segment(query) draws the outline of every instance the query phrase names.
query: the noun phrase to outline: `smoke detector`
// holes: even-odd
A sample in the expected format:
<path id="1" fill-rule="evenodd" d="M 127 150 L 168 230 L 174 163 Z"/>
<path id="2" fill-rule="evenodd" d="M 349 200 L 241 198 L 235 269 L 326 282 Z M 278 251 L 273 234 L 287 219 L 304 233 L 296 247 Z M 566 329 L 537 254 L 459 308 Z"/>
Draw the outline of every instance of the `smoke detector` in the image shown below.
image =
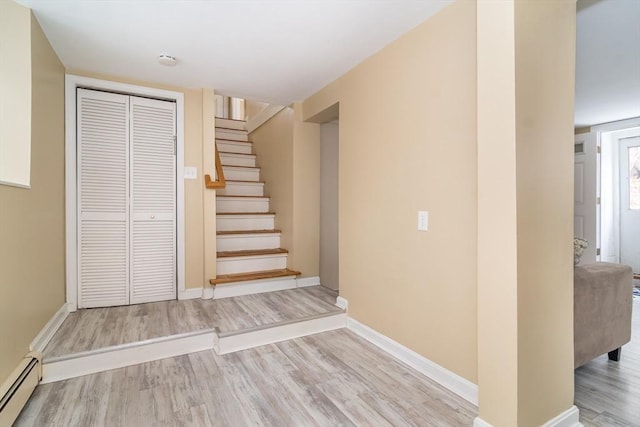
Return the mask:
<path id="1" fill-rule="evenodd" d="M 169 55 L 163 54 L 162 54 L 158 56 L 158 62 L 163 65 L 168 66 L 175 66 L 177 62 L 175 57 Z"/>

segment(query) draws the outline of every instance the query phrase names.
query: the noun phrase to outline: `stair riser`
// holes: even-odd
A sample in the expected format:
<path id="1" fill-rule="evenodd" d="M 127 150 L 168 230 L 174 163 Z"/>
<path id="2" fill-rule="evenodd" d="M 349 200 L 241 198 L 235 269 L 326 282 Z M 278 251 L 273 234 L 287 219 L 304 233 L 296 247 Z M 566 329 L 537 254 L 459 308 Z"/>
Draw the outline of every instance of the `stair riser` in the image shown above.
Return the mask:
<path id="1" fill-rule="evenodd" d="M 235 166 L 256 167 L 256 161 L 255 157 L 243 156 L 233 156 L 222 154 L 220 156 L 221 164 L 225 166 Z"/>
<path id="2" fill-rule="evenodd" d="M 227 180 L 252 181 L 259 181 L 260 177 L 260 173 L 259 169 L 248 169 L 244 170 L 223 168 L 226 181 Z"/>
<path id="3" fill-rule="evenodd" d="M 250 184 L 246 183 L 238 184 L 227 181 L 225 188 L 217 191 L 217 195 L 247 196 L 253 196 L 262 197 L 264 194 L 264 186 L 262 183 L 254 184 Z"/>
<path id="4" fill-rule="evenodd" d="M 234 142 L 218 140 L 216 143 L 218 150 L 224 152 L 243 154 L 252 154 L 252 145 L 249 143 Z"/>
<path id="5" fill-rule="evenodd" d="M 282 255 L 277 255 L 261 257 L 249 257 L 227 258 L 218 258 L 216 271 L 217 275 L 244 273 L 256 271 L 261 271 L 281 269 L 285 269 L 287 265 L 287 254 L 280 254 Z"/>
<path id="6" fill-rule="evenodd" d="M 223 139 L 237 141 L 248 142 L 248 133 L 241 131 L 236 131 L 224 129 L 216 129 L 215 136 L 216 139 Z"/>
<path id="7" fill-rule="evenodd" d="M 216 201 L 216 206 L 217 212 L 224 213 L 247 212 L 269 212 L 269 199 L 243 199 L 225 200 L 218 197 Z"/>
<path id="8" fill-rule="evenodd" d="M 280 235 L 251 235 L 249 236 L 243 235 L 241 236 L 217 236 L 217 251 L 229 251 L 250 250 L 271 249 L 280 248 Z"/>
<path id="9" fill-rule="evenodd" d="M 273 215 L 265 216 L 249 216 L 245 217 L 241 216 L 221 216 L 217 217 L 216 225 L 218 231 L 235 231 L 258 230 L 269 230 L 275 228 L 274 219 Z"/>
<path id="10" fill-rule="evenodd" d="M 242 130 L 246 131 L 246 122 L 244 121 L 233 120 L 221 118 L 216 118 L 215 121 L 215 126 L 218 127 L 225 128 L 229 129 Z"/>

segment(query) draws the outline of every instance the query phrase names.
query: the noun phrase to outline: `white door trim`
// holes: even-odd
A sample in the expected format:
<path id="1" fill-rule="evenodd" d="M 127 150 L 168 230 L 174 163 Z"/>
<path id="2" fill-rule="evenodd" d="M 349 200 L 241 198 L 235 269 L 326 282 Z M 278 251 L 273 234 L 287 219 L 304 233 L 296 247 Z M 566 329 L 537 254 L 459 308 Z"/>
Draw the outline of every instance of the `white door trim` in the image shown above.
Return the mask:
<path id="1" fill-rule="evenodd" d="M 66 227 L 66 299 L 70 311 L 77 310 L 78 300 L 77 253 L 78 249 L 77 232 L 77 164 L 76 122 L 76 89 L 79 87 L 168 100 L 176 102 L 176 129 L 177 133 L 176 162 L 176 184 L 177 210 L 176 214 L 177 226 L 176 234 L 177 252 L 177 295 L 185 292 L 185 236 L 184 213 L 184 144 L 184 93 L 102 80 L 67 74 L 65 77 L 65 197 Z"/>

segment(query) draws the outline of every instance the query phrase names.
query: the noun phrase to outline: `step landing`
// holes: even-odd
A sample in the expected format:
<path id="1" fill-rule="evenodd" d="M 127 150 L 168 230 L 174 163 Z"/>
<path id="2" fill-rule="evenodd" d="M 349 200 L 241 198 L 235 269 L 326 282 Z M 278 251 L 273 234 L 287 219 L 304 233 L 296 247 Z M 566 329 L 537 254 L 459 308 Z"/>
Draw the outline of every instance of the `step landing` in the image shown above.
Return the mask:
<path id="1" fill-rule="evenodd" d="M 69 315 L 44 350 L 43 371 L 43 384 L 150 361 L 212 349 L 220 354 L 224 354 L 339 328 L 346 327 L 346 312 L 335 305 L 337 293 L 321 286 L 310 286 L 279 291 L 216 299 L 176 300 L 128 306 L 79 310 Z"/>

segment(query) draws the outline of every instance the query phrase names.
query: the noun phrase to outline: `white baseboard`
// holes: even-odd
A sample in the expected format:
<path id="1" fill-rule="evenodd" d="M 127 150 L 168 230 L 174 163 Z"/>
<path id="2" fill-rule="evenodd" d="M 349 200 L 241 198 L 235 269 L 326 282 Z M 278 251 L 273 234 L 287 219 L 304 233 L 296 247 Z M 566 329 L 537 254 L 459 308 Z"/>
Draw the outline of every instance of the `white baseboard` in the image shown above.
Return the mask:
<path id="1" fill-rule="evenodd" d="M 477 406 L 478 404 L 478 389 L 477 385 L 431 361 L 423 356 L 404 346 L 396 342 L 382 334 L 352 318 L 348 318 L 347 327 L 354 332 L 406 364 Z"/>
<path id="2" fill-rule="evenodd" d="M 348 310 L 348 300 L 340 296 L 339 295 L 336 299 L 336 301 L 335 305 L 345 310 Z"/>
<path id="3" fill-rule="evenodd" d="M 321 285 L 319 276 L 314 276 L 312 277 L 305 277 L 296 279 L 297 285 L 298 288 L 316 286 Z"/>
<path id="4" fill-rule="evenodd" d="M 52 317 L 34 339 L 30 346 L 30 350 L 42 353 L 44 349 L 70 313 L 70 304 L 65 303 Z"/>
<path id="5" fill-rule="evenodd" d="M 574 405 L 562 413 L 545 423 L 542 427 L 582 427 L 583 425 L 579 420 L 579 409 Z"/>
<path id="6" fill-rule="evenodd" d="M 207 330 L 175 335 L 138 342 L 78 353 L 56 358 L 44 359 L 42 383 L 49 383 L 114 369 L 205 350 L 213 349 L 215 331 Z"/>
<path id="7" fill-rule="evenodd" d="M 297 286 L 295 276 L 281 279 L 276 279 L 269 281 L 262 280 L 260 281 L 253 281 L 241 282 L 233 284 L 217 285 L 213 292 L 213 298 L 216 299 L 226 298 L 252 294 L 277 291 L 289 289 L 295 289 Z"/>
<path id="8" fill-rule="evenodd" d="M 198 299 L 203 297 L 203 288 L 199 287 L 201 288 L 188 288 L 182 291 L 178 291 L 178 300 Z"/>
<path id="9" fill-rule="evenodd" d="M 541 427 L 583 427 L 583 425 L 579 420 L 579 411 L 576 406 L 572 406 L 564 412 L 545 423 Z M 493 427 L 492 425 L 483 420 L 479 417 L 475 417 L 473 424 L 473 427 Z"/>
<path id="10" fill-rule="evenodd" d="M 213 299 L 214 295 L 214 287 L 210 286 L 203 288 L 202 299 Z"/>
<path id="11" fill-rule="evenodd" d="M 215 347 L 216 352 L 221 355 L 269 344 L 270 344 L 337 329 L 344 328 L 347 323 L 347 318 L 345 313 L 341 312 L 321 316 L 311 319 L 299 321 L 284 323 L 278 326 L 271 325 L 266 328 L 253 328 L 249 330 L 234 334 L 225 335 L 219 334 Z"/>

